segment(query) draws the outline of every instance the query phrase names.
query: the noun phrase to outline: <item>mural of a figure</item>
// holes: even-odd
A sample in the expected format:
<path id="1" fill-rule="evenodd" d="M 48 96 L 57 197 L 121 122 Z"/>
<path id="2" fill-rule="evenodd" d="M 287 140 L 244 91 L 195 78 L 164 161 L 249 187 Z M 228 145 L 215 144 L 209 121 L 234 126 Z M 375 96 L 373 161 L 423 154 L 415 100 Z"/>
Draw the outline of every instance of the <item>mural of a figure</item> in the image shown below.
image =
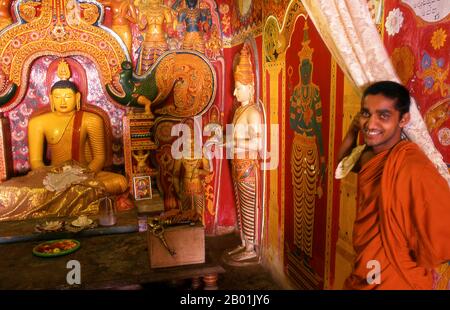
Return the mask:
<path id="1" fill-rule="evenodd" d="M 138 21 L 139 29 L 145 31 L 144 36 L 144 40 L 141 47 L 140 68 L 139 73 L 141 74 L 145 73 L 162 53 L 168 49 L 168 46 L 163 26 L 166 25 L 166 27 L 168 34 L 173 30 L 174 24 L 171 9 L 163 5 L 162 0 L 141 0 L 138 5 L 139 9 Z"/>
<path id="2" fill-rule="evenodd" d="M 0 30 L 1 30 L 9 25 L 13 22 L 10 11 L 10 8 L 11 0 L 0 0 Z"/>
<path id="3" fill-rule="evenodd" d="M 137 23 L 137 18 L 136 9 L 133 4 L 131 0 L 101 0 L 100 2 L 104 5 L 110 7 L 112 14 L 112 24 L 111 29 L 118 34 L 125 44 L 127 48 L 130 56 L 132 52 L 132 33 L 130 23 Z"/>
<path id="4" fill-rule="evenodd" d="M 312 82 L 312 73 L 313 69 L 312 56 L 313 50 L 309 45 L 309 39 L 307 23 L 305 21 L 304 34 L 302 48 L 299 53 L 300 63 L 299 67 L 300 81 L 294 90 L 290 100 L 290 126 L 295 134 L 292 144 L 291 161 L 292 182 L 293 186 L 294 218 L 294 244 L 298 250 L 312 258 L 314 214 L 316 195 L 320 198 L 322 194 L 322 183 L 325 170 L 325 161 L 322 140 L 321 125 L 322 121 L 321 100 L 319 87 Z"/>
<path id="5" fill-rule="evenodd" d="M 208 31 L 212 24 L 211 16 L 209 11 L 205 9 L 201 9 L 197 7 L 198 0 L 186 0 L 187 8 L 182 9 L 179 14 L 178 19 L 180 23 L 184 22 L 186 27 L 186 31 L 184 35 L 183 44 L 183 49 L 193 49 L 198 51 L 204 53 L 205 48 L 205 44 L 204 39 L 202 35 L 204 31 Z"/>
<path id="6" fill-rule="evenodd" d="M 260 254 L 262 205 L 261 198 L 261 175 L 259 151 L 261 148 L 263 135 L 262 124 L 262 112 L 258 104 L 254 99 L 255 92 L 254 81 L 254 76 L 249 48 L 245 45 L 240 54 L 239 62 L 234 72 L 235 84 L 234 94 L 240 105 L 235 112 L 233 119 L 234 158 L 232 160 L 232 175 L 234 188 L 238 222 L 242 244 L 235 249 L 227 253 L 228 257 L 227 262 L 231 264 L 238 263 L 255 263 L 259 262 Z"/>

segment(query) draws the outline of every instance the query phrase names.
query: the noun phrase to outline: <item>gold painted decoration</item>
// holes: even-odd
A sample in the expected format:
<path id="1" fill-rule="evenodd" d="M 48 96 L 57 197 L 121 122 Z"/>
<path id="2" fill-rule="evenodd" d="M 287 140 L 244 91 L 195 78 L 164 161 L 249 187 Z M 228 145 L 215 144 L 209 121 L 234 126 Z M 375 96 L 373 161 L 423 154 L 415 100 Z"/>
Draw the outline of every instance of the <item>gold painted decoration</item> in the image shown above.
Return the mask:
<path id="1" fill-rule="evenodd" d="M 250 53 L 249 48 L 246 44 L 242 49 L 240 54 L 239 61 L 234 71 L 234 78 L 235 82 L 239 82 L 243 84 L 254 84 L 254 76 L 253 69 L 250 57 Z"/>
<path id="2" fill-rule="evenodd" d="M 407 85 L 414 73 L 414 62 L 415 62 L 413 53 L 410 47 L 406 46 L 402 46 L 395 49 L 391 56 L 391 60 L 394 67 L 396 71 L 398 76 L 404 85 Z"/>
<path id="3" fill-rule="evenodd" d="M 155 124 L 156 131 L 155 129 L 155 142 L 159 145 L 167 144 L 171 143 L 174 138 L 171 134 L 171 130 L 174 124 L 173 122 L 165 121 Z"/>
<path id="4" fill-rule="evenodd" d="M 41 2 L 27 1 L 29 2 L 21 2 L 19 5 L 19 11 L 20 15 L 25 21 L 29 23 L 33 21 L 35 19 L 39 17 L 39 10 L 41 6 Z"/>
<path id="5" fill-rule="evenodd" d="M 278 56 L 279 45 L 280 47 L 279 38 L 280 34 L 279 33 L 279 29 L 277 21 L 275 18 L 269 18 L 266 23 L 263 35 L 265 53 L 266 61 L 271 62 L 275 61 Z"/>
<path id="6" fill-rule="evenodd" d="M 291 1 L 286 11 L 286 14 L 284 18 L 284 22 L 282 26 L 283 42 L 291 42 L 291 36 L 293 32 L 295 27 L 296 21 L 302 15 L 306 20 L 307 13 L 305 8 L 300 0 Z M 283 51 L 288 47 L 286 43 L 282 45 Z"/>
<path id="7" fill-rule="evenodd" d="M 316 185 L 319 174 L 319 163 L 317 147 L 315 145 L 315 137 L 308 137 L 296 134 L 293 141 L 291 159 L 291 166 L 293 186 L 294 216 L 294 244 L 311 258 L 312 256 L 314 218 L 316 189 Z"/>
<path id="8" fill-rule="evenodd" d="M 424 119 L 427 126 L 429 133 L 436 129 L 441 127 L 445 123 L 448 118 L 450 114 L 450 98 L 445 98 L 441 100 L 428 109 L 424 115 Z"/>
<path id="9" fill-rule="evenodd" d="M 0 68 L 0 94 L 5 90 L 8 83 L 8 80 L 1 67 Z"/>
<path id="10" fill-rule="evenodd" d="M 209 58 L 214 59 L 221 55 L 222 47 L 222 39 L 221 39 L 219 30 L 216 25 L 213 25 L 211 31 L 211 36 L 209 40 L 207 41 L 206 46 L 206 54 Z"/>
<path id="11" fill-rule="evenodd" d="M 70 77 L 71 76 L 71 72 L 69 66 L 65 60 L 63 59 L 62 58 L 59 64 L 58 63 L 57 72 L 57 76 L 58 76 L 60 80 L 68 80 Z"/>
<path id="12" fill-rule="evenodd" d="M 447 35 L 446 31 L 444 29 L 440 28 L 436 30 L 433 34 L 430 42 L 434 50 L 438 50 L 443 47 L 444 47 L 446 41 Z"/>
<path id="13" fill-rule="evenodd" d="M 223 33 L 227 33 L 230 32 L 231 26 L 231 19 L 230 15 L 228 15 L 230 11 L 230 8 L 228 4 L 222 3 L 219 7 L 219 11 L 222 15 L 221 17 L 221 21 L 222 29 Z"/>
<path id="14" fill-rule="evenodd" d="M 207 59 L 191 52 L 192 53 L 182 53 L 172 54 L 164 58 L 157 66 L 156 75 L 156 82 L 159 93 L 154 102 L 155 105 L 167 97 L 173 89 L 173 102 L 157 110 L 156 114 L 166 114 L 177 117 L 187 117 L 197 115 L 204 112 L 212 103 L 215 97 L 216 87 L 216 78 L 214 69 Z"/>
<path id="15" fill-rule="evenodd" d="M 308 31 L 308 24 L 309 23 L 305 22 L 304 31 L 304 35 L 302 44 L 302 48 L 298 54 L 299 58 L 303 60 L 303 59 L 312 60 L 312 55 L 314 51 L 314 49 L 309 46 L 310 41 Z"/>
<path id="16" fill-rule="evenodd" d="M 19 93 L 16 97 L 14 102 L 9 103 L 7 108 L 11 109 L 20 102 L 25 92 L 28 81 L 27 74 L 32 62 L 39 57 L 46 55 L 56 55 L 62 57 L 76 55 L 82 55 L 92 60 L 97 66 L 103 84 L 111 83 L 112 78 L 120 69 L 120 64 L 127 58 L 126 53 L 114 36 L 102 28 L 91 25 L 83 19 L 79 22 L 74 22 L 77 18 L 68 18 L 66 8 L 67 0 L 42 0 L 39 4 L 19 0 L 19 16 L 28 22 L 18 24 L 5 31 L 0 37 L 0 64 L 5 74 L 13 84 L 19 85 Z M 80 7 L 80 14 L 90 21 L 96 19 L 95 15 L 100 13 L 100 7 L 90 4 L 84 7 L 87 11 L 83 11 L 83 6 Z M 73 9 L 78 8 L 79 3 L 74 0 L 69 0 Z M 97 14 L 92 5 L 97 8 Z"/>
<path id="17" fill-rule="evenodd" d="M 237 0 L 237 4 L 239 12 L 241 16 L 245 16 L 249 13 L 251 8 L 252 8 L 252 0 Z"/>
<path id="18" fill-rule="evenodd" d="M 157 65 L 157 72 L 155 73 L 156 79 L 156 85 L 159 92 L 158 97 L 153 101 L 158 104 L 159 98 L 164 99 L 168 96 L 172 89 L 174 81 L 173 79 L 174 75 L 173 70 L 174 72 L 176 54 L 170 54 L 163 58 Z"/>
<path id="19" fill-rule="evenodd" d="M 204 183 L 205 189 L 206 209 L 211 215 L 215 215 L 216 212 L 214 204 L 214 199 L 215 193 L 214 188 L 214 184 L 213 182 L 215 173 L 214 172 L 214 171 L 209 174 L 209 175 L 205 176 Z"/>
<path id="20" fill-rule="evenodd" d="M 99 19 L 100 15 L 100 11 L 96 5 L 91 3 L 81 3 L 80 6 L 83 12 L 82 19 L 87 23 L 92 25 L 93 24 Z"/>
<path id="21" fill-rule="evenodd" d="M 281 27 L 279 26 L 277 18 L 273 16 L 269 16 L 266 20 L 264 28 L 263 36 L 266 61 L 268 62 L 272 62 L 276 60 L 280 54 L 284 53 L 287 47 L 294 29 L 295 23 L 298 17 L 302 16 L 306 18 L 307 13 L 303 5 L 300 0 L 294 0 L 289 3 L 283 23 Z"/>

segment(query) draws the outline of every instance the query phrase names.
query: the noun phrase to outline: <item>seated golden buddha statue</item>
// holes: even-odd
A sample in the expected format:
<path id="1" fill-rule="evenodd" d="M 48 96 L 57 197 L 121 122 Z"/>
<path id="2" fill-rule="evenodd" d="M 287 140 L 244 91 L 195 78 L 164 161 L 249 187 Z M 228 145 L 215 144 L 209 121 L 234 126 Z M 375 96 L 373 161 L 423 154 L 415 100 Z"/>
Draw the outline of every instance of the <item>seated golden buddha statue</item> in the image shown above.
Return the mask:
<path id="1" fill-rule="evenodd" d="M 7 220 L 15 220 L 33 217 L 56 216 L 64 216 L 94 213 L 98 211 L 98 199 L 109 194 L 113 195 L 125 192 L 128 187 L 127 179 L 121 175 L 110 172 L 102 171 L 105 164 L 105 134 L 103 118 L 95 113 L 84 111 L 80 108 L 81 102 L 81 96 L 75 84 L 67 80 L 60 80 L 53 85 L 50 93 L 51 111 L 31 118 L 28 129 L 28 137 L 31 171 L 26 176 L 14 178 L 0 185 L 0 221 Z M 44 147 L 45 141 L 50 152 L 51 166 L 44 166 Z M 56 175 L 68 172 L 75 181 L 67 186 L 61 186 L 69 179 L 63 175 Z M 82 176 L 76 175 L 82 170 Z"/>

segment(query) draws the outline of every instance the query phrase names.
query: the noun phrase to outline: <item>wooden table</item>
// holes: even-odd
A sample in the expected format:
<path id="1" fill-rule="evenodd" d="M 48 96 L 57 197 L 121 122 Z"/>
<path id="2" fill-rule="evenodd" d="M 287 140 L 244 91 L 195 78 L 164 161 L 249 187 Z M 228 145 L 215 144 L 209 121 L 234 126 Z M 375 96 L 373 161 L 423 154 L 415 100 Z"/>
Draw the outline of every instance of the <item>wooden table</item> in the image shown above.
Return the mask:
<path id="1" fill-rule="evenodd" d="M 0 244 L 0 289 L 102 289 L 119 288 L 129 286 L 137 286 L 141 284 L 193 278 L 193 288 L 200 285 L 199 278 L 203 279 L 205 289 L 215 289 L 218 274 L 226 271 L 213 258 L 208 249 L 208 244 L 214 242 L 214 238 L 206 238 L 206 262 L 202 264 L 156 269 L 150 269 L 147 247 L 147 236 L 145 231 L 119 234 L 91 236 L 82 236 L 75 238 L 81 242 L 80 250 L 65 256 L 49 258 L 36 257 L 32 253 L 33 247 L 43 241 L 34 241 Z M 81 275 L 81 284 L 69 285 L 66 280 L 67 274 L 73 269 L 65 267 L 70 260 L 79 260 Z"/>

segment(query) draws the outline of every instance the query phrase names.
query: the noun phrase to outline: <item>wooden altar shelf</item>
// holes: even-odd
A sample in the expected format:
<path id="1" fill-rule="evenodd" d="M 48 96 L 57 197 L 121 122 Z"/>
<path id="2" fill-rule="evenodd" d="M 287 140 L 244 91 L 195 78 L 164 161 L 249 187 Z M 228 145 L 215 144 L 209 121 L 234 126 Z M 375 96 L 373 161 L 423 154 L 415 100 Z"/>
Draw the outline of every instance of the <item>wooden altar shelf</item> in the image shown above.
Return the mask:
<path id="1" fill-rule="evenodd" d="M 107 227 L 98 226 L 94 228 L 84 230 L 75 233 L 66 231 L 45 233 L 35 233 L 35 226 L 46 221 L 63 220 L 69 223 L 77 218 L 75 217 L 61 218 L 30 219 L 22 221 L 14 221 L 0 222 L 0 244 L 34 241 L 50 240 L 68 238 L 76 238 L 101 235 L 118 234 L 137 232 L 138 230 L 138 223 L 135 209 L 117 214 L 117 221 L 116 225 Z M 95 220 L 96 220 L 98 215 L 93 215 L 88 217 Z"/>

